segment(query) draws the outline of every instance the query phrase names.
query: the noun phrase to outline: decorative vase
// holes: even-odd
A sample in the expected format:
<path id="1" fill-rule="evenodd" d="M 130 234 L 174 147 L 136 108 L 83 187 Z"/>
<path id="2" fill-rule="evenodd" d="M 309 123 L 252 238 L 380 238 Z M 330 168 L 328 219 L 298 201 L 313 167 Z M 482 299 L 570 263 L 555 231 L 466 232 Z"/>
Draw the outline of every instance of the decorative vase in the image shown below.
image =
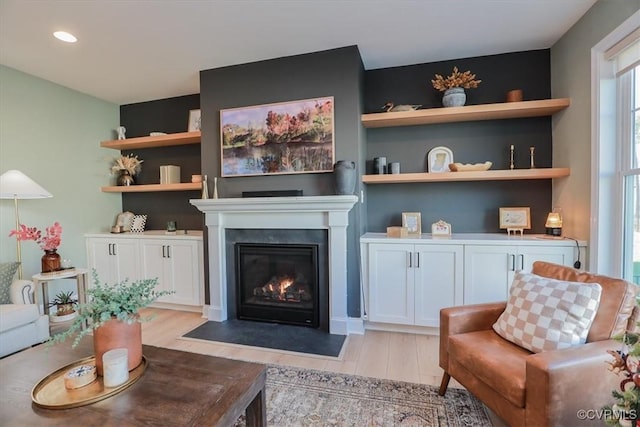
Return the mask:
<path id="1" fill-rule="evenodd" d="M 355 189 L 356 175 L 356 171 L 355 162 L 346 160 L 339 160 L 334 167 L 335 187 L 336 194 L 341 195 L 352 195 Z"/>
<path id="2" fill-rule="evenodd" d="M 465 105 L 466 99 L 466 95 L 463 88 L 459 87 L 455 87 L 446 90 L 443 97 L 442 102 L 445 107 L 452 107 L 461 106 Z"/>
<path id="3" fill-rule="evenodd" d="M 134 184 L 135 182 L 133 176 L 132 177 L 128 170 L 120 170 L 119 177 L 118 175 L 117 181 L 117 185 L 120 186 L 129 186 Z"/>
<path id="4" fill-rule="evenodd" d="M 57 271 L 61 269 L 61 258 L 56 249 L 50 250 L 45 250 L 45 254 L 41 257 L 41 273 L 52 272 Z"/>
<path id="5" fill-rule="evenodd" d="M 132 324 L 113 318 L 93 331 L 95 362 L 97 373 L 99 375 L 103 375 L 103 354 L 110 350 L 118 348 L 127 348 L 128 352 L 128 370 L 130 371 L 136 368 L 142 362 L 142 352 L 141 325 L 136 316 L 136 321 Z"/>

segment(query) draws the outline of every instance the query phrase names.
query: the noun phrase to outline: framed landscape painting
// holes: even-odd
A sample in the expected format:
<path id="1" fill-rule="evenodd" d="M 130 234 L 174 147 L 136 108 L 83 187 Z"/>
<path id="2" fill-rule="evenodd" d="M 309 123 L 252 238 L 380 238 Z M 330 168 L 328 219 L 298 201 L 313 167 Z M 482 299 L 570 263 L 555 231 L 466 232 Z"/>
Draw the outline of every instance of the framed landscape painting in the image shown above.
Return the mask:
<path id="1" fill-rule="evenodd" d="M 332 172 L 334 163 L 334 97 L 324 97 L 311 99 L 220 110 L 222 176 L 226 177 L 260 175 Z"/>

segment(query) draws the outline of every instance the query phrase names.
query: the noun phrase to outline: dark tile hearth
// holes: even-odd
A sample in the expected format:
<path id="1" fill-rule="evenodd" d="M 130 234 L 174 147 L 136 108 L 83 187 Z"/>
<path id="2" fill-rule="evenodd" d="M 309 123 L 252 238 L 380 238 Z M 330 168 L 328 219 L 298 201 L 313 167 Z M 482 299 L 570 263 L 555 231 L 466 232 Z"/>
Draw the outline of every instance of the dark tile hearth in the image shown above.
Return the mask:
<path id="1" fill-rule="evenodd" d="M 184 335 L 184 337 L 267 348 L 327 356 L 338 357 L 344 343 L 346 336 L 342 335 L 333 335 L 323 331 L 306 327 L 279 324 L 275 323 L 257 322 L 233 319 L 222 322 L 209 321 Z"/>

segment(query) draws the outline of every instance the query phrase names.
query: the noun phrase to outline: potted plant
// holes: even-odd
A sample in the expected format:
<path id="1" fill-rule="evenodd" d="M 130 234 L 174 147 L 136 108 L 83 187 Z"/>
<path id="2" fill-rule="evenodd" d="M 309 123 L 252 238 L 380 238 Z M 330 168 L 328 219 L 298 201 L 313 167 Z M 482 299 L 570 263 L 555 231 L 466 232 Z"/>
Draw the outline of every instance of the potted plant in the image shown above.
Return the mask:
<path id="1" fill-rule="evenodd" d="M 93 333 L 96 370 L 102 376 L 102 355 L 111 349 L 124 347 L 128 349 L 129 363 L 129 371 L 141 364 L 142 357 L 141 322 L 151 319 L 143 317 L 137 312 L 142 308 L 146 307 L 159 297 L 173 293 L 169 291 L 157 291 L 158 278 L 144 279 L 131 282 L 127 280 L 113 285 L 101 284 L 94 269 L 93 274 L 94 285 L 87 290 L 88 303 L 78 305 L 76 318 L 69 329 L 51 337 L 50 343 L 58 343 L 64 341 L 68 338 L 75 336 L 73 347 L 77 346 L 81 339 L 87 335 Z"/>
<path id="2" fill-rule="evenodd" d="M 434 88 L 444 93 L 443 100 L 443 104 L 445 107 L 456 106 L 463 106 L 466 101 L 466 95 L 463 89 L 477 88 L 479 84 L 483 80 L 476 80 L 476 75 L 471 73 L 470 71 L 460 72 L 457 67 L 454 67 L 452 74 L 446 77 L 435 73 L 435 79 L 430 81 Z"/>
<path id="3" fill-rule="evenodd" d="M 607 425 L 626 427 L 632 427 L 640 426 L 640 374 L 640 333 L 633 331 L 627 331 L 620 335 L 613 338 L 623 344 L 620 350 L 611 350 L 607 351 L 613 358 L 612 362 L 608 362 L 610 366 L 609 370 L 622 377 L 619 390 L 612 390 L 612 396 L 616 402 L 612 405 L 603 408 L 607 417 L 604 419 Z M 636 298 L 636 304 L 640 306 L 640 296 Z M 636 327 L 640 327 L 640 322 L 638 322 Z"/>
<path id="4" fill-rule="evenodd" d="M 29 227 L 21 223 L 18 228 L 10 231 L 9 237 L 14 236 L 20 241 L 32 240 L 39 244 L 41 248 L 45 253 L 41 259 L 41 270 L 43 273 L 57 271 L 61 269 L 60 255 L 57 253 L 57 249 L 61 242 L 62 227 L 57 221 L 53 225 L 45 228 L 46 235 L 42 236 L 42 231 L 35 227 Z"/>
<path id="5" fill-rule="evenodd" d="M 71 291 L 66 292 L 62 291 L 56 295 L 51 303 L 51 306 L 57 306 L 56 315 L 61 317 L 69 315 L 75 313 L 75 306 L 74 306 L 77 301 L 73 296 L 73 292 Z"/>

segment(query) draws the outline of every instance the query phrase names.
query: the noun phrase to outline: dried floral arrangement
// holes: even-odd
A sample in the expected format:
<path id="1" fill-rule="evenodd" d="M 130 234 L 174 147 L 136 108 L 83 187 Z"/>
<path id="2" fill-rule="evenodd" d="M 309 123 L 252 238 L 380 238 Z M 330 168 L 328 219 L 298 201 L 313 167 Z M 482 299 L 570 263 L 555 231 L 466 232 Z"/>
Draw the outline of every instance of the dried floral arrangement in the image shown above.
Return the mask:
<path id="1" fill-rule="evenodd" d="M 116 159 L 112 167 L 111 168 L 112 174 L 117 174 L 124 170 L 128 172 L 132 176 L 134 176 L 141 171 L 141 164 L 144 160 L 139 160 L 137 156 L 130 155 L 126 156 L 122 155 Z"/>
<path id="2" fill-rule="evenodd" d="M 476 80 L 476 75 L 471 73 L 470 71 L 460 72 L 457 67 L 453 67 L 453 73 L 445 78 L 441 75 L 435 73 L 435 79 L 431 81 L 435 89 L 443 92 L 451 88 L 460 87 L 465 89 L 476 88 L 482 80 Z"/>

